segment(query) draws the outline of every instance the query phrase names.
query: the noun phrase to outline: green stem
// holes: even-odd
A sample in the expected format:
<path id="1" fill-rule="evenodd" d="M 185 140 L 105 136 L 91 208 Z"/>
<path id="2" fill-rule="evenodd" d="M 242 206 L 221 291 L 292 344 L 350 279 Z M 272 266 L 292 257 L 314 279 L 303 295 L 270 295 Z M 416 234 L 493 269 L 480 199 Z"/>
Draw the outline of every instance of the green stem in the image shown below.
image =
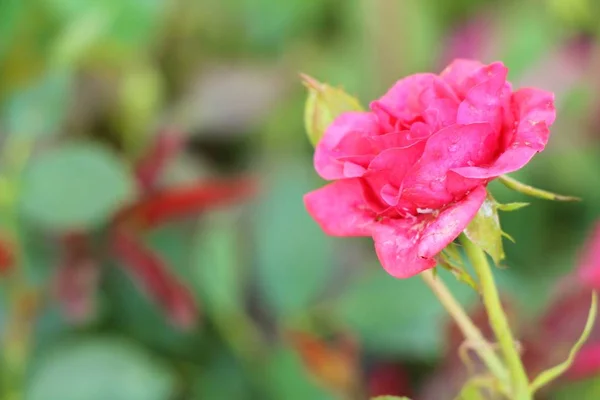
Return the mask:
<path id="1" fill-rule="evenodd" d="M 515 400 L 531 400 L 532 398 L 528 389 L 528 378 L 525 371 L 505 314 L 501 304 L 500 298 L 495 284 L 491 268 L 484 251 L 474 244 L 462 233 L 460 240 L 464 247 L 465 251 L 473 266 L 479 279 L 483 300 L 488 316 L 491 327 L 498 341 L 510 374 L 512 399 Z"/>
<path id="2" fill-rule="evenodd" d="M 507 389 L 508 385 L 508 372 L 490 344 L 483 336 L 481 332 L 471 320 L 458 301 L 454 298 L 452 294 L 440 278 L 436 278 L 431 270 L 421 272 L 421 276 L 456 323 L 463 334 L 468 340 L 474 344 L 473 348 L 477 353 L 480 358 L 490 371 L 498 380 L 501 386 Z"/>
<path id="3" fill-rule="evenodd" d="M 503 175 L 499 177 L 499 181 L 507 187 L 518 192 L 534 197 L 540 198 L 548 200 L 561 201 L 565 201 L 569 202 L 574 201 L 579 201 L 582 199 L 575 197 L 556 194 L 545 190 L 539 189 L 523 183 L 507 175 Z"/>

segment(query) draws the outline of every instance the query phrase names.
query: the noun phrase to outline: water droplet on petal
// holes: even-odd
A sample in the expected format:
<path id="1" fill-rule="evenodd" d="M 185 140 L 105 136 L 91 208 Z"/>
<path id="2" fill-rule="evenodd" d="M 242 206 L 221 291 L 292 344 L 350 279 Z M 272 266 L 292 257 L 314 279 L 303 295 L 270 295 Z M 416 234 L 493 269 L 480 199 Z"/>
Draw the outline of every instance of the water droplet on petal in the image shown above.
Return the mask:
<path id="1" fill-rule="evenodd" d="M 458 146 L 456 145 L 451 145 L 448 147 L 448 151 L 451 152 L 456 152 L 458 150 Z"/>

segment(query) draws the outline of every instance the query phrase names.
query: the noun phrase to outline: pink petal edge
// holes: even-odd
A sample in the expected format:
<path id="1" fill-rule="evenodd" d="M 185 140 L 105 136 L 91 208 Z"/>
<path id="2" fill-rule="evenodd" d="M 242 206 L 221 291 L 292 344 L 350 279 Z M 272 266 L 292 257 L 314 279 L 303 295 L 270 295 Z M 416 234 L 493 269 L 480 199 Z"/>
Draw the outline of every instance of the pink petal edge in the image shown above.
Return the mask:
<path id="1" fill-rule="evenodd" d="M 309 193 L 304 196 L 304 200 L 306 208 L 309 213 L 317 222 L 326 234 L 334 236 L 370 236 L 372 227 L 375 221 L 375 215 L 366 209 L 362 193 L 360 182 L 356 179 L 346 179 L 334 182 Z"/>
<path id="2" fill-rule="evenodd" d="M 408 278 L 435 266 L 436 262 L 433 257 L 443 250 L 446 246 L 459 236 L 478 211 L 486 196 L 486 189 L 482 186 L 478 186 L 463 199 L 442 211 L 438 216 L 433 218 L 431 214 L 425 214 L 413 221 L 406 219 L 394 219 L 384 220 L 373 226 L 373 236 L 378 257 L 384 268 L 389 274 L 397 278 Z"/>

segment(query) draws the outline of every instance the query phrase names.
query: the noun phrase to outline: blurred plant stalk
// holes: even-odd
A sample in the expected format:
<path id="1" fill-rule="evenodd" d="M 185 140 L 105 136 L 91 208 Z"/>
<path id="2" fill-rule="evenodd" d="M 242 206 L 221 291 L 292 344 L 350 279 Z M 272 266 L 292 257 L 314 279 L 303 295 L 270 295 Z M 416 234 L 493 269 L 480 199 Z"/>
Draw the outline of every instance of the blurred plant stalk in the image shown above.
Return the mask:
<path id="1" fill-rule="evenodd" d="M 13 400 L 21 399 L 29 351 L 30 338 L 37 311 L 39 292 L 28 284 L 22 255 L 21 242 L 21 229 L 18 218 L 18 201 L 19 191 L 18 180 L 30 155 L 32 143 L 28 140 L 24 140 L 16 135 L 8 135 L 0 156 L 2 163 L 0 167 L 0 179 L 4 190 L 0 199 L 0 210 L 2 214 L 3 234 L 7 236 L 6 242 L 11 254 L 11 263 L 5 267 L 3 283 L 6 287 L 6 303 L 10 306 L 4 336 L 1 343 L 0 368 L 0 392 L 2 399 Z"/>
<path id="2" fill-rule="evenodd" d="M 467 340 L 473 344 L 473 348 L 489 370 L 499 382 L 502 392 L 508 393 L 509 389 L 509 375 L 507 370 L 503 363 L 497 355 L 491 344 L 486 340 L 478 327 L 473 322 L 462 307 L 439 277 L 434 276 L 433 271 L 428 270 L 421 273 L 421 277 L 437 297 L 446 310 L 454 320 Z"/>
<path id="3" fill-rule="evenodd" d="M 519 354 L 516 343 L 510 328 L 506 314 L 503 309 L 498 292 L 489 263 L 483 250 L 472 242 L 462 233 L 460 240 L 464 247 L 466 254 L 474 268 L 478 277 L 484 304 L 487 312 L 490 324 L 498 341 L 503 354 L 505 363 L 510 375 L 510 387 L 511 399 L 520 400 L 528 400 L 532 399 L 529 389 L 529 381 Z"/>

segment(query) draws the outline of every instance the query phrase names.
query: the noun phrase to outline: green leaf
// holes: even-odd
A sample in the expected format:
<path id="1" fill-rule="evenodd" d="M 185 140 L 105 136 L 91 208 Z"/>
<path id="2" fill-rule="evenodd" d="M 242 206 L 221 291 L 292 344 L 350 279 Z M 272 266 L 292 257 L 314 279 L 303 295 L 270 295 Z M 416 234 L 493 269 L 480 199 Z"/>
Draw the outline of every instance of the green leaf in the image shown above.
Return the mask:
<path id="1" fill-rule="evenodd" d="M 235 221 L 230 216 L 222 213 L 212 215 L 203 225 L 202 233 L 198 234 L 194 241 L 192 279 L 201 297 L 203 307 L 222 337 L 233 350 L 240 356 L 251 359 L 263 350 L 262 336 L 252 320 L 246 313 L 244 306 L 245 299 L 244 290 L 245 275 L 242 266 L 240 251 L 241 246 Z"/>
<path id="2" fill-rule="evenodd" d="M 438 265 L 452 273 L 457 280 L 466 284 L 479 293 L 479 288 L 477 282 L 473 278 L 466 270 L 463 265 L 458 265 L 453 263 L 443 252 L 438 259 Z"/>
<path id="3" fill-rule="evenodd" d="M 29 87 L 19 91 L 8 100 L 3 113 L 8 133 L 27 139 L 34 139 L 57 133 L 64 119 L 68 105 L 71 86 L 71 76 L 66 72 L 60 71 L 50 71 Z"/>
<path id="4" fill-rule="evenodd" d="M 13 40 L 13 36 L 16 31 L 16 27 L 19 26 L 18 22 L 25 9 L 23 0 L 4 0 L 0 2 L 0 59 L 2 59 L 7 48 L 14 44 Z"/>
<path id="5" fill-rule="evenodd" d="M 192 272 L 195 283 L 201 294 L 204 306 L 211 313 L 218 314 L 237 313 L 243 308 L 243 274 L 240 267 L 239 250 L 240 243 L 236 235 L 237 231 L 231 221 L 228 221 L 225 215 L 220 215 L 215 218 L 209 219 L 207 228 L 198 233 L 194 241 L 193 256 L 193 265 Z"/>
<path id="6" fill-rule="evenodd" d="M 107 269 L 104 279 L 106 283 L 106 302 L 110 312 L 113 323 L 119 330 L 134 338 L 138 341 L 175 357 L 183 357 L 193 360 L 197 353 L 192 353 L 189 349 L 202 349 L 202 345 L 206 342 L 206 336 L 196 331 L 184 331 L 174 326 L 165 314 L 149 296 L 142 292 L 138 284 L 120 266 Z M 174 267 L 171 260 L 164 253 L 166 248 L 171 246 L 170 242 L 175 239 L 181 241 L 181 237 L 176 235 L 169 235 L 173 228 L 165 232 L 153 232 L 153 235 L 157 233 L 162 237 L 155 237 L 152 243 L 152 248 Z M 170 238 L 164 236 L 174 236 L 174 239 Z M 159 241 L 160 246 L 156 246 Z"/>
<path id="7" fill-rule="evenodd" d="M 305 106 L 305 127 L 309 138 L 314 147 L 316 146 L 327 128 L 337 116 L 344 112 L 351 111 L 360 111 L 363 109 L 357 99 L 351 96 L 341 89 L 332 87 L 326 84 L 322 83 L 307 75 L 302 74 L 302 78 L 304 83 L 308 90 L 308 95 Z"/>
<path id="8" fill-rule="evenodd" d="M 258 273 L 260 290 L 272 310 L 280 317 L 292 317 L 293 313 L 302 312 L 317 299 L 326 286 L 333 271 L 331 248 L 331 239 L 327 237 L 307 213 L 303 201 L 303 195 L 315 188 L 310 165 L 297 162 L 288 158 L 286 162 L 273 166 L 267 180 L 268 187 L 256 213 L 255 226 L 256 247 L 258 251 Z"/>
<path id="9" fill-rule="evenodd" d="M 439 356 L 443 343 L 443 338 L 439 333 L 440 320 L 449 320 L 445 310 L 421 279 L 398 280 L 391 277 L 378 265 L 370 269 L 363 275 L 356 277 L 333 306 L 333 310 L 338 318 L 358 334 L 366 352 L 385 355 L 402 357 L 407 360 L 432 360 Z M 437 279 L 443 279 L 457 299 L 464 305 L 476 297 L 475 293 L 465 285 L 450 277 L 448 272 L 436 267 L 439 271 Z"/>
<path id="10" fill-rule="evenodd" d="M 491 256 L 497 265 L 504 257 L 504 252 L 502 244 L 502 232 L 498 216 L 496 202 L 488 193 L 488 196 L 477 213 L 464 232 L 469 239 Z"/>
<path id="11" fill-rule="evenodd" d="M 576 197 L 570 196 L 566 196 L 557 194 L 530 186 L 520 182 L 513 178 L 507 175 L 503 175 L 499 177 L 499 181 L 507 187 L 520 193 L 526 194 L 526 195 L 539 198 L 548 200 L 561 201 L 565 201 L 569 202 L 574 201 L 580 201 L 581 199 Z"/>
<path id="12" fill-rule="evenodd" d="M 525 207 L 529 205 L 531 203 L 521 202 L 511 202 L 513 203 L 508 203 L 504 204 L 498 203 L 496 205 L 498 210 L 508 212 L 517 210 Z"/>
<path id="13" fill-rule="evenodd" d="M 115 155 L 103 147 L 89 143 L 78 143 L 72 142 L 47 151 L 33 158 L 25 171 L 21 196 L 23 214 L 33 222 L 54 229 L 82 229 L 92 227 L 108 219 L 133 196 L 135 189 L 133 180 L 126 168 Z"/>
<path id="14" fill-rule="evenodd" d="M 165 11 L 164 7 L 167 2 L 160 0 L 45 0 L 50 11 L 60 19 L 62 26 L 66 27 L 55 44 L 56 48 L 61 50 L 56 54 L 68 55 L 63 60 L 75 60 L 90 54 L 95 50 L 102 48 L 120 50 L 118 61 L 128 54 L 124 51 L 130 51 L 131 56 L 137 54 L 149 44 L 158 30 L 158 26 Z M 68 33 L 77 32 L 78 28 L 82 35 L 73 35 Z M 113 55 L 111 61 L 115 60 L 114 53 L 108 53 Z"/>
<path id="15" fill-rule="evenodd" d="M 51 53 L 51 63 L 59 68 L 68 67 L 78 62 L 100 41 L 104 38 L 112 22 L 112 16 L 108 11 L 101 8 L 93 8 L 82 14 L 79 17 L 67 22 L 61 34 L 55 39 Z"/>
<path id="16" fill-rule="evenodd" d="M 175 383 L 171 372 L 141 349 L 123 341 L 96 338 L 69 342 L 46 354 L 33 369 L 29 384 L 25 387 L 27 400 L 46 400 L 50 399 L 73 400 L 168 400 L 174 396 Z"/>
<path id="17" fill-rule="evenodd" d="M 533 381 L 530 385 L 530 390 L 532 394 L 541 388 L 554 380 L 567 371 L 573 362 L 577 353 L 581 348 L 591 333 L 597 314 L 597 296 L 596 292 L 592 292 L 592 300 L 587 320 L 582 334 L 578 340 L 571 349 L 567 358 L 564 362 L 558 365 L 540 373 Z"/>
<path id="18" fill-rule="evenodd" d="M 194 382 L 192 387 L 193 395 L 191 399 L 198 400 L 227 399 L 244 400 L 257 398 L 256 394 L 251 391 L 250 377 L 248 371 L 244 370 L 237 359 L 226 353 L 221 351 L 216 354 L 212 354 L 209 360 L 203 362 L 202 370 L 196 371 L 193 375 Z"/>

